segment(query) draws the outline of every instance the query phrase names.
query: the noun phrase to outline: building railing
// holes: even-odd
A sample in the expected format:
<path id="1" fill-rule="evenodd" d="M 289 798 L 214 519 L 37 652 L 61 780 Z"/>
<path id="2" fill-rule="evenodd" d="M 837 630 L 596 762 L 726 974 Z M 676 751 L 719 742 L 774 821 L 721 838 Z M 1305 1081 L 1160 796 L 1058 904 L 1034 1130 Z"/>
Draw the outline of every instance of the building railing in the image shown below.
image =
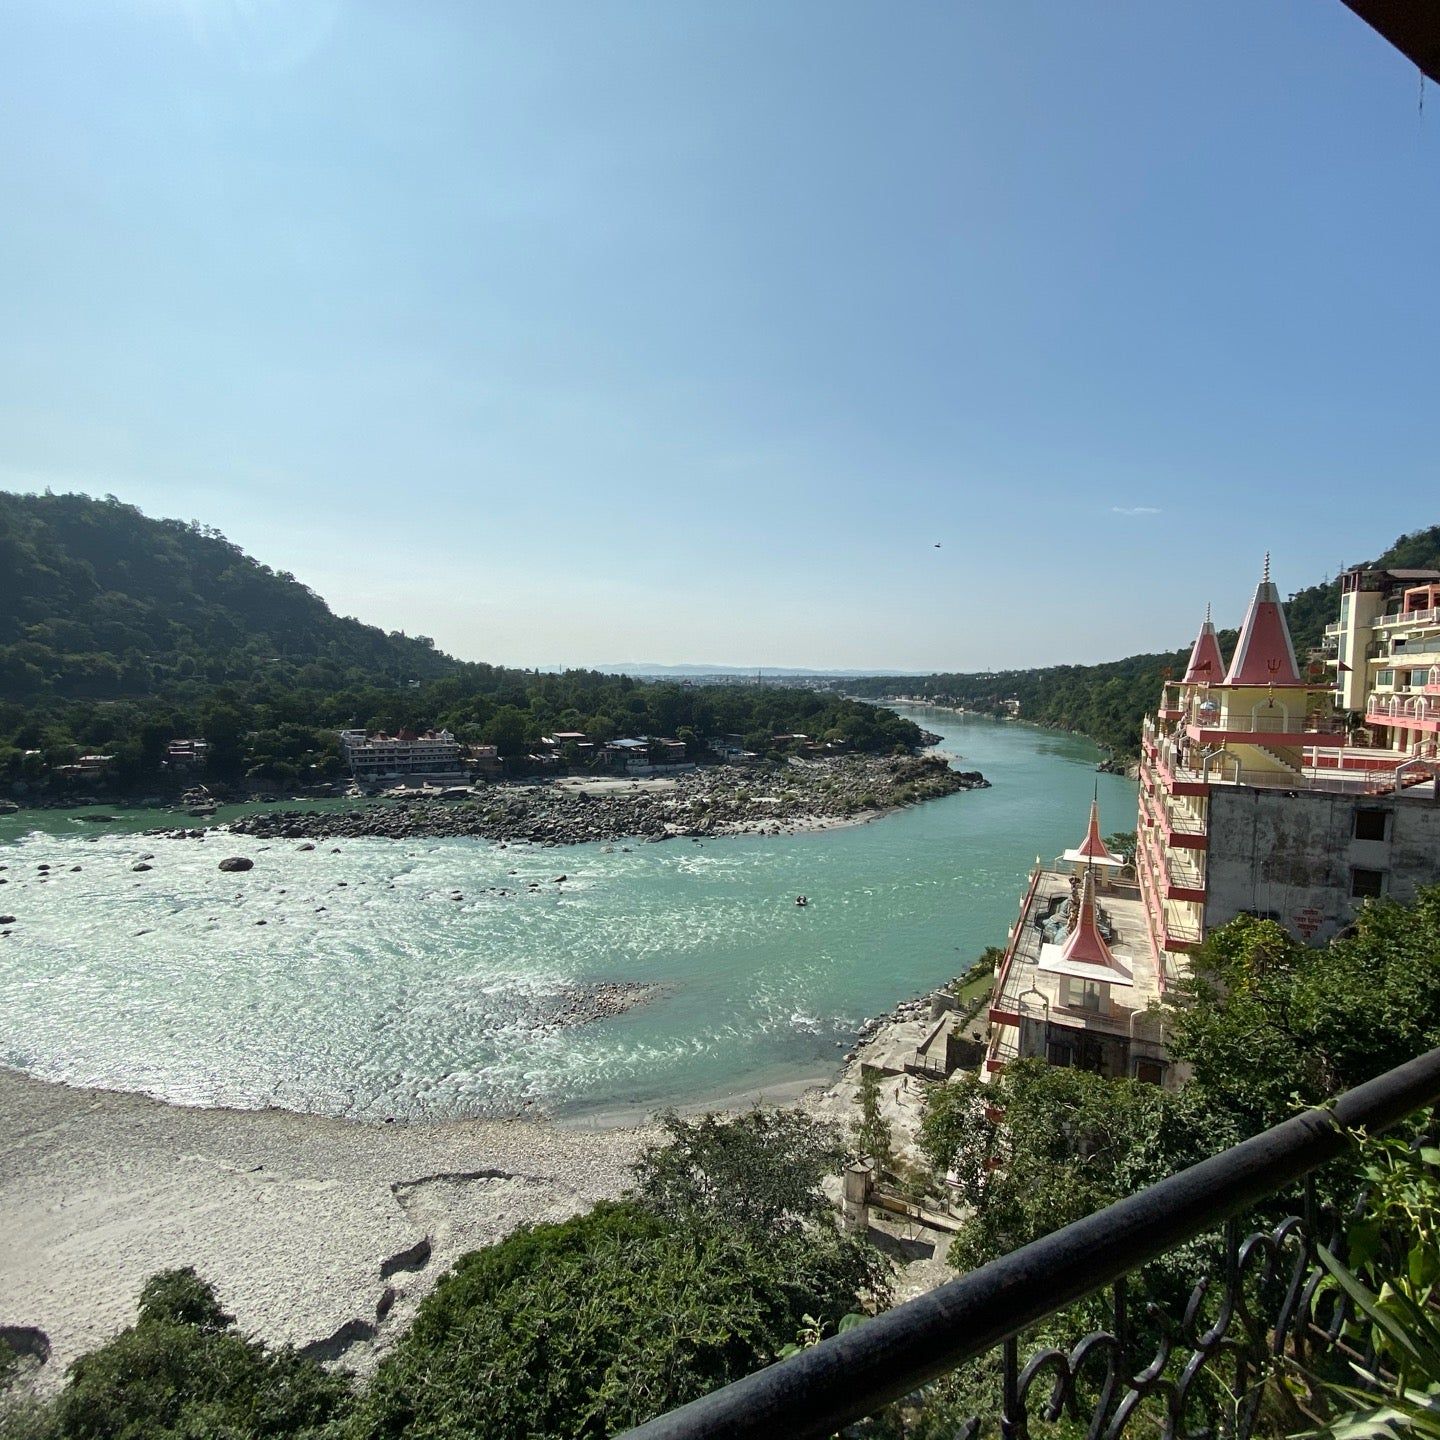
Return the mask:
<path id="1" fill-rule="evenodd" d="M 1414 719 L 1431 720 L 1440 719 L 1440 700 L 1431 700 L 1421 695 L 1407 692 L 1403 694 L 1385 697 L 1373 695 L 1367 700 L 1366 715 L 1408 720 Z"/>
<path id="2" fill-rule="evenodd" d="M 1250 1440 L 1275 1365 L 1333 1346 L 1349 1311 L 1338 1297 L 1313 1308 L 1323 1275 L 1316 1252 L 1342 1240 L 1335 1218 L 1318 1206 L 1310 1185 L 1297 1212 L 1246 1237 L 1239 1217 L 1267 1198 L 1289 1190 L 1349 1147 L 1356 1130 L 1374 1134 L 1440 1100 L 1439 1048 L 1348 1092 L 1330 1110 L 1307 1112 L 864 1323 L 632 1430 L 625 1440 L 818 1440 L 917 1391 L 966 1362 L 1000 1349 L 1002 1376 L 998 1415 L 972 1418 L 955 1433 L 968 1440 L 996 1421 L 1005 1440 L 1028 1440 L 1030 1422 L 1069 1414 L 1081 1432 L 1116 1440 L 1137 1415 L 1136 1434 L 1156 1429 L 1164 1438 L 1197 1433 L 1188 1416 L 1205 1395 L 1229 1395 L 1223 1432 L 1234 1440 Z M 1127 1277 L 1149 1262 L 1223 1225 L 1222 1259 L 1215 1274 L 1200 1276 L 1186 1314 L 1162 1324 L 1158 1351 L 1137 1353 Z M 1070 1350 L 1043 1348 L 1021 1366 L 1019 1335 L 1078 1301 L 1112 1286 L 1111 1326 L 1085 1336 Z"/>
<path id="3" fill-rule="evenodd" d="M 1440 624 L 1440 608 L 1432 608 L 1424 610 L 1381 616 L 1374 623 L 1375 628 L 1405 625 L 1417 625 Z"/>

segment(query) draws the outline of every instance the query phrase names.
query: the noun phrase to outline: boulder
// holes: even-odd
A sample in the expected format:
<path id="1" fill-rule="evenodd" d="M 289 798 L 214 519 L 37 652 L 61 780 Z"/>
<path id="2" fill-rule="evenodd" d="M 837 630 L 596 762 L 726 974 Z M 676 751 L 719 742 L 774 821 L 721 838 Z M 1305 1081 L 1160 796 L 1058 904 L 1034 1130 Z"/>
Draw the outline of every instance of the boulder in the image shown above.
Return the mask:
<path id="1" fill-rule="evenodd" d="M 223 859 L 219 862 L 218 869 L 223 872 L 242 872 L 252 870 L 254 863 L 252 859 L 242 856 L 234 856 Z"/>
<path id="2" fill-rule="evenodd" d="M 139 862 L 131 866 L 133 872 L 146 872 L 154 868 L 150 864 L 143 862 Z"/>

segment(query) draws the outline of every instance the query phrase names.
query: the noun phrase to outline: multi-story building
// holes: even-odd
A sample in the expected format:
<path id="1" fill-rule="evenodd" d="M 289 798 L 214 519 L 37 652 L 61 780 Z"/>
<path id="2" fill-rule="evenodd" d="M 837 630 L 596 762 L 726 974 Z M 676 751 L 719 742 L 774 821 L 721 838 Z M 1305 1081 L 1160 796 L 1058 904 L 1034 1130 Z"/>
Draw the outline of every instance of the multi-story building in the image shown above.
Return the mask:
<path id="1" fill-rule="evenodd" d="M 165 768 L 175 771 L 186 771 L 203 768 L 206 763 L 208 755 L 208 742 L 201 738 L 188 738 L 184 739 L 172 739 L 168 744 L 162 763 Z"/>
<path id="2" fill-rule="evenodd" d="M 1207 615 L 1183 678 L 1166 683 L 1158 712 L 1143 726 L 1136 870 L 1152 949 L 1163 986 L 1185 970 L 1185 956 L 1211 931 L 1243 912 L 1275 918 L 1304 939 L 1324 941 L 1349 923 L 1359 902 L 1385 893 L 1404 898 L 1440 877 L 1440 809 L 1436 805 L 1435 764 L 1361 743 L 1353 725 L 1334 705 L 1333 683 L 1322 672 L 1302 675 L 1266 559 L 1265 573 L 1243 621 L 1234 655 L 1226 666 Z"/>
<path id="3" fill-rule="evenodd" d="M 1341 576 L 1340 619 L 1326 628 L 1323 651 L 1325 662 L 1335 667 L 1334 692 L 1337 705 L 1351 716 L 1360 716 L 1378 745 L 1402 757 L 1435 758 L 1440 740 L 1440 573 L 1434 570 L 1361 568 L 1352 569 Z"/>
<path id="4" fill-rule="evenodd" d="M 1179 1080 L 1166 1055 L 1162 1001 L 1188 973 L 1188 956 L 1210 932 L 1244 912 L 1275 919 L 1303 939 L 1322 943 L 1349 925 L 1363 901 L 1387 895 L 1404 900 L 1440 878 L 1440 807 L 1430 698 L 1440 687 L 1440 576 L 1429 572 L 1350 571 L 1341 589 L 1350 602 L 1327 634 L 1338 680 L 1318 668 L 1302 673 L 1267 560 L 1227 665 L 1208 611 L 1182 677 L 1165 682 L 1157 711 L 1143 725 L 1136 855 L 1133 873 L 1105 850 L 1094 806 L 1086 840 L 1045 869 L 1037 863 L 997 976 L 991 1008 L 988 1074 L 1020 1056 L 1169 1083 Z M 1365 710 L 1366 727 L 1345 711 Z M 1369 744 L 1371 730 L 1388 743 Z"/>
<path id="5" fill-rule="evenodd" d="M 460 748 L 453 734 L 446 730 L 419 733 L 404 729 L 397 735 L 369 734 L 363 730 L 352 729 L 340 732 L 342 753 L 356 780 L 378 780 L 392 778 L 414 778 L 454 783 L 465 779 Z"/>

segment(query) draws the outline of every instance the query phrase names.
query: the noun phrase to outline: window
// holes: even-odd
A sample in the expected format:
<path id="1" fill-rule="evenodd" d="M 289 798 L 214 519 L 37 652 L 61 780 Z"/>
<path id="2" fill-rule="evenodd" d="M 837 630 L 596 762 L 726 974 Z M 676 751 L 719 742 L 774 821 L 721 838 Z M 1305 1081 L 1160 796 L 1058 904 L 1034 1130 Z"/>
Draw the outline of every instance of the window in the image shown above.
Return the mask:
<path id="1" fill-rule="evenodd" d="M 1136 1062 L 1135 1078 L 1139 1081 L 1156 1085 L 1163 1085 L 1165 1065 L 1157 1060 L 1140 1058 Z"/>
<path id="2" fill-rule="evenodd" d="M 1382 669 L 1377 673 L 1376 682 L 1377 687 L 1391 687 L 1394 683 L 1394 669 Z"/>
<path id="3" fill-rule="evenodd" d="M 1065 1006 L 1098 1013 L 1105 1008 L 1105 1003 L 1108 998 L 1108 986 L 1102 982 L 1070 977 L 1065 978 L 1061 995 L 1061 1003 Z"/>
<path id="4" fill-rule="evenodd" d="M 1383 809 L 1357 808 L 1354 815 L 1353 837 L 1358 840 L 1383 841 L 1386 837 L 1387 812 Z"/>
<path id="5" fill-rule="evenodd" d="M 1361 899 L 1378 898 L 1382 896 L 1384 887 L 1384 872 L 1370 869 L 1354 868 L 1351 872 L 1351 898 Z"/>

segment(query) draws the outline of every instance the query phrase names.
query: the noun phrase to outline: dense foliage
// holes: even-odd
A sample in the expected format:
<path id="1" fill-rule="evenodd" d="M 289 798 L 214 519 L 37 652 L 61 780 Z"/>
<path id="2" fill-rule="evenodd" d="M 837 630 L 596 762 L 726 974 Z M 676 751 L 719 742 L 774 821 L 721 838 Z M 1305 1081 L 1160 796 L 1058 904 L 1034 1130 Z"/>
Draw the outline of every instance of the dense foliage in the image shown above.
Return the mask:
<path id="1" fill-rule="evenodd" d="M 903 694 L 976 709 L 1003 711 L 1005 700 L 1019 700 L 1022 718 L 1052 727 L 1083 732 L 1121 756 L 1138 754 L 1141 721 L 1157 705 L 1163 680 L 1182 673 L 1189 654 L 1189 644 L 1173 652 L 1135 655 L 1111 662 L 980 673 L 938 673 L 923 677 L 869 677 L 846 682 L 851 693 L 873 697 Z M 1302 659 L 1320 644 L 1325 626 L 1339 618 L 1339 580 L 1332 580 L 1302 589 L 1286 601 L 1286 611 L 1297 655 Z M 1369 565 L 1400 568 L 1440 568 L 1440 525 L 1404 536 Z M 1233 652 L 1236 631 L 1221 631 L 1219 643 L 1227 656 Z"/>
<path id="2" fill-rule="evenodd" d="M 1235 1122 L 1195 1086 L 1172 1092 L 1137 1080 L 1109 1080 L 1089 1072 L 1028 1060 L 1014 1063 L 987 1085 L 974 1073 L 932 1092 L 922 1126 L 921 1146 L 938 1173 L 950 1173 L 961 1201 L 973 1209 L 950 1247 L 951 1264 L 970 1269 L 1107 1205 L 1232 1144 L 1239 1136 Z"/>
<path id="3" fill-rule="evenodd" d="M 845 1154 L 837 1130 L 789 1111 L 755 1111 L 737 1117 L 661 1118 L 667 1141 L 648 1149 L 637 1166 L 638 1195 L 560 1223 L 523 1228 L 498 1244 L 464 1256 L 421 1305 L 413 1323 L 368 1384 L 357 1388 L 288 1350 L 273 1351 L 237 1335 L 212 1290 L 189 1271 L 166 1272 L 145 1284 L 137 1324 L 76 1363 L 56 1400 L 0 1412 L 3 1440 L 140 1440 L 144 1437 L 325 1440 L 470 1440 L 608 1436 L 771 1362 L 804 1338 L 834 1332 L 862 1301 L 886 1301 L 889 1264 L 865 1242 L 838 1233 L 819 1186 Z"/>
<path id="4" fill-rule="evenodd" d="M 0 570 L 8 579 L 0 595 L 0 689 L 10 698 L 120 699 L 169 693 L 191 681 L 205 685 L 246 684 L 270 666 L 281 679 L 313 689 L 337 689 L 357 680 L 436 679 L 457 667 L 425 638 L 391 634 L 332 614 L 324 601 L 289 575 L 258 564 L 218 533 L 194 523 L 153 519 L 111 497 L 99 502 L 81 495 L 19 495 L 0 492 Z"/>
<path id="5" fill-rule="evenodd" d="M 1306 947 L 1275 922 L 1242 916 L 1215 932 L 1192 958 L 1193 976 L 1171 1018 L 1171 1056 L 1193 1067 L 1193 1083 L 1248 1130 L 1257 1130 L 1290 1114 L 1297 1105 L 1318 1103 L 1379 1074 L 1440 1043 L 1440 889 L 1423 890 L 1412 906 L 1383 899 L 1365 904 L 1349 931 L 1322 948 Z"/>
<path id="6" fill-rule="evenodd" d="M 870 1277 L 873 1253 L 829 1228 L 809 1234 L 763 1234 L 725 1224 L 668 1221 L 640 1204 L 607 1204 L 565 1225 L 540 1227 L 465 1258 L 425 1302 L 414 1324 L 367 1389 L 350 1434 L 370 1440 L 385 1437 L 604 1437 L 696 1397 L 777 1358 L 812 1316 L 833 1332 Z"/>
<path id="7" fill-rule="evenodd" d="M 651 1210 L 676 1222 L 691 1223 L 721 1213 L 727 1225 L 761 1234 L 795 1234 L 829 1219 L 830 1207 L 820 1188 L 821 1179 L 837 1171 L 847 1155 L 837 1132 L 794 1110 L 756 1108 L 736 1117 L 709 1112 L 692 1122 L 670 1110 L 657 1117 L 666 1135 L 665 1142 L 647 1147 L 636 1164 L 637 1194 Z"/>
<path id="8" fill-rule="evenodd" d="M 890 711 L 833 695 L 765 687 L 649 684 L 583 670 L 556 675 L 462 662 L 436 651 L 428 638 L 391 634 L 333 615 L 323 601 L 293 578 L 258 564 L 211 529 L 147 517 L 124 503 L 72 495 L 0 497 L 0 708 L 0 781 L 56 784 L 52 771 L 88 752 L 115 756 L 103 779 L 84 775 L 67 782 L 88 792 L 162 789 L 161 757 L 172 738 L 204 737 L 211 744 L 207 773 L 187 778 L 286 787 L 334 779 L 342 770 L 336 731 L 350 725 L 389 731 L 447 726 L 464 744 L 498 744 L 502 756 L 518 757 L 551 730 L 583 730 L 601 741 L 630 734 L 671 735 L 698 746 L 715 733 L 741 735 L 747 748 L 764 754 L 777 734 L 802 733 L 872 751 L 917 744 L 919 728 Z"/>
<path id="9" fill-rule="evenodd" d="M 286 1348 L 272 1350 L 237 1333 L 210 1286 L 188 1269 L 157 1274 L 142 1289 L 137 1323 L 73 1364 L 64 1390 L 49 1406 L 18 1405 L 0 1413 L 0 1435 L 10 1440 L 196 1440 L 202 1437 L 313 1437 L 348 1413 L 353 1399 L 348 1382 Z"/>

